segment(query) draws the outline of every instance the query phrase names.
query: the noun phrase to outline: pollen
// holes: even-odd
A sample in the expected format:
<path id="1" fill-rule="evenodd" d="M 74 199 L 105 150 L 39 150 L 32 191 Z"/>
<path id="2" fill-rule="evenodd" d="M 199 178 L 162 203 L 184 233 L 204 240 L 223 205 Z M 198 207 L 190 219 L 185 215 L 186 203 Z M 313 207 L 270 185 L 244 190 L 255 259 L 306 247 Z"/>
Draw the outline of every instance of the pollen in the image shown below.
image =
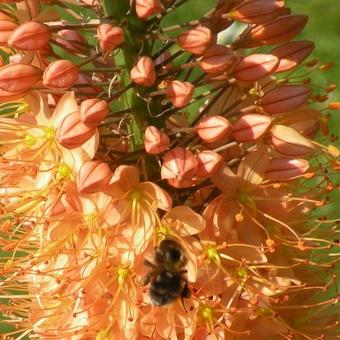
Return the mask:
<path id="1" fill-rule="evenodd" d="M 248 273 L 246 269 L 245 268 L 241 268 L 237 270 L 237 274 L 240 278 L 245 279 L 248 277 Z"/>
<path id="2" fill-rule="evenodd" d="M 35 138 L 33 135 L 29 134 L 27 134 L 24 139 L 25 144 L 30 147 L 33 147 L 37 142 L 36 136 Z"/>
<path id="3" fill-rule="evenodd" d="M 162 224 L 161 224 L 157 230 L 157 234 L 160 236 L 162 236 L 166 238 L 169 235 L 170 231 L 168 227 L 166 225 Z"/>
<path id="4" fill-rule="evenodd" d="M 129 273 L 129 269 L 127 267 L 123 266 L 119 267 L 117 272 L 118 282 L 121 287 L 124 284 L 125 280 Z"/>
<path id="5" fill-rule="evenodd" d="M 209 322 L 211 322 L 213 318 L 214 312 L 213 308 L 208 306 L 206 306 L 202 308 L 200 313 L 203 319 L 204 319 Z"/>
<path id="6" fill-rule="evenodd" d="M 220 260 L 220 255 L 217 249 L 213 246 L 208 246 L 205 250 L 205 252 L 207 256 L 210 261 L 218 262 L 219 264 Z"/>
<path id="7" fill-rule="evenodd" d="M 61 164 L 58 168 L 57 173 L 57 177 L 62 178 L 66 178 L 70 177 L 71 173 L 72 173 L 71 169 L 68 165 L 64 164 Z"/>
<path id="8" fill-rule="evenodd" d="M 50 140 L 54 138 L 55 134 L 54 129 L 53 129 L 49 127 L 44 127 L 43 129 L 44 133 L 44 137 L 46 140 Z"/>

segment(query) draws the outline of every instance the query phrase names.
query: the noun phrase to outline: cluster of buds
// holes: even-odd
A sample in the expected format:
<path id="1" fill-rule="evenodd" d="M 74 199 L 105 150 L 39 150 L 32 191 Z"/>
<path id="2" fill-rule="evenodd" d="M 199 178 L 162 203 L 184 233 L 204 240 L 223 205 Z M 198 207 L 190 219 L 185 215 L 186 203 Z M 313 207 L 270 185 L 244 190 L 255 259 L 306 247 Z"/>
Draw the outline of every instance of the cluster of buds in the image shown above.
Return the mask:
<path id="1" fill-rule="evenodd" d="M 292 14 L 283 0 L 211 0 L 209 10 L 190 21 L 168 26 L 173 13 L 186 11 L 196 4 L 195 0 L 64 0 L 48 2 L 40 0 L 2 0 L 0 6 L 0 44 L 3 57 L 0 68 L 0 276 L 0 311 L 6 339 L 16 338 L 121 340 L 146 339 L 334 339 L 338 328 L 336 267 L 339 263 L 338 216 L 333 216 L 330 208 L 334 191 L 339 189 L 335 176 L 340 169 L 339 152 L 335 145 L 338 138 L 328 132 L 329 110 L 340 109 L 340 103 L 327 101 L 335 85 L 313 87 L 309 77 L 314 72 L 325 72 L 332 64 L 320 65 L 317 60 L 307 60 L 315 45 L 310 41 L 292 40 L 303 30 L 308 17 Z M 182 250 L 180 266 L 168 264 L 159 247 L 165 239 L 173 242 Z M 178 285 L 170 284 L 175 276 Z"/>

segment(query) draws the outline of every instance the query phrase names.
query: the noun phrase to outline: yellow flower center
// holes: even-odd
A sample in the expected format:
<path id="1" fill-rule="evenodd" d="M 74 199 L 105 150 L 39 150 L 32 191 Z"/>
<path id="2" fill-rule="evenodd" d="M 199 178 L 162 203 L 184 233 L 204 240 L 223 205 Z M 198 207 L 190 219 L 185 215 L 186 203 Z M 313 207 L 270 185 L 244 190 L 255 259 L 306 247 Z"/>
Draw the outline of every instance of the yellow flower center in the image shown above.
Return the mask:
<path id="1" fill-rule="evenodd" d="M 67 165 L 66 164 L 62 164 L 60 165 L 59 166 L 57 172 L 57 177 L 62 178 L 66 178 L 70 176 L 72 172 L 71 168 Z"/>
<path id="2" fill-rule="evenodd" d="M 55 132 L 53 128 L 48 127 L 44 127 L 43 129 L 44 133 L 44 137 L 46 140 L 50 140 L 54 138 L 55 134 Z"/>
<path id="3" fill-rule="evenodd" d="M 219 264 L 220 260 L 220 255 L 217 249 L 213 246 L 208 246 L 205 250 L 205 252 L 207 256 L 210 261 L 218 262 Z"/>
<path id="4" fill-rule="evenodd" d="M 248 275 L 248 273 L 246 269 L 245 268 L 241 268 L 237 270 L 237 274 L 239 277 L 243 279 L 247 279 Z"/>
<path id="5" fill-rule="evenodd" d="M 25 144 L 30 147 L 33 147 L 37 142 L 36 136 L 35 138 L 33 135 L 27 134 L 24 139 Z"/>
<path id="6" fill-rule="evenodd" d="M 126 278 L 129 273 L 129 269 L 127 267 L 121 266 L 120 268 L 119 266 L 117 273 L 118 279 L 118 283 L 120 286 L 124 284 Z"/>
<path id="7" fill-rule="evenodd" d="M 170 233 L 170 229 L 166 226 L 162 224 L 162 225 L 159 226 L 157 230 L 157 235 L 161 237 L 167 238 Z"/>
<path id="8" fill-rule="evenodd" d="M 98 220 L 98 216 L 97 212 L 94 212 L 83 216 L 84 220 L 84 224 L 87 226 L 90 226 L 95 225 Z"/>
<path id="9" fill-rule="evenodd" d="M 134 202 L 140 202 L 143 196 L 142 197 L 142 192 L 139 190 L 135 190 L 131 191 L 130 195 L 130 199 Z"/>
<path id="10" fill-rule="evenodd" d="M 201 315 L 203 318 L 204 319 L 210 322 L 212 321 L 213 317 L 214 311 L 212 307 L 206 306 L 201 309 Z"/>
<path id="11" fill-rule="evenodd" d="M 256 210 L 256 204 L 252 197 L 250 197 L 248 193 L 241 191 L 238 194 L 237 198 L 240 204 L 241 204 L 251 210 Z"/>

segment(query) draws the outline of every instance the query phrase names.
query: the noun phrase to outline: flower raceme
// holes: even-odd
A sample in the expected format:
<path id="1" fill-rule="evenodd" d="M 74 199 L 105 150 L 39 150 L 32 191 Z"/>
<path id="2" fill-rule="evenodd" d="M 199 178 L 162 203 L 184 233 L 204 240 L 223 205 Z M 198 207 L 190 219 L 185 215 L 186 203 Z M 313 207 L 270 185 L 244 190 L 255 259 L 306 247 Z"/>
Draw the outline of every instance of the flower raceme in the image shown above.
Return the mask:
<path id="1" fill-rule="evenodd" d="M 337 86 L 311 86 L 314 72 L 326 72 L 333 64 L 320 65 L 317 60 L 306 61 L 315 46 L 310 40 L 293 40 L 306 24 L 307 16 L 292 14 L 283 0 L 254 0 L 220 1 L 190 21 L 170 25 L 172 14 L 182 14 L 186 3 L 194 5 L 194 0 L 80 1 L 76 4 L 63 0 L 53 4 L 36 0 L 4 1 L 0 5 L 0 44 L 4 57 L 0 64 L 0 274 L 1 320 L 6 338 L 79 339 L 109 340 L 114 339 L 333 339 L 338 335 L 336 267 L 339 263 L 337 227 L 339 216 L 325 215 L 338 187 L 334 175 L 340 170 L 337 137 L 329 132 L 330 110 L 339 110 L 339 102 L 328 102 L 329 95 Z M 168 279 L 181 278 L 180 285 L 163 288 L 158 294 L 164 294 L 176 288 L 175 300 L 166 295 L 167 304 L 156 306 L 150 292 L 161 284 L 164 271 Z M 168 256 L 158 248 L 165 239 L 176 243 L 181 251 L 180 267 L 159 260 Z M 242 32 L 234 39 L 232 23 L 241 23 Z M 226 45 L 220 36 L 227 36 Z M 146 276 L 150 282 L 143 285 Z"/>

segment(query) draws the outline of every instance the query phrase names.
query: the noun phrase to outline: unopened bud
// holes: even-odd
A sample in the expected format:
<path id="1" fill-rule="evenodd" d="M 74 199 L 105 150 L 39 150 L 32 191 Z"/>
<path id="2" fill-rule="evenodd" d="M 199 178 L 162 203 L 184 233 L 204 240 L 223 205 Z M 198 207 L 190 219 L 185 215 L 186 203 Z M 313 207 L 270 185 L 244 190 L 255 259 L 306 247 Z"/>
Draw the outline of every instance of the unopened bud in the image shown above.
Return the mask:
<path id="1" fill-rule="evenodd" d="M 232 131 L 232 126 L 227 119 L 223 117 L 218 115 L 212 116 L 207 116 L 202 119 L 198 124 L 196 128 L 197 133 L 202 140 L 207 143 L 211 143 L 216 142 L 222 140 L 230 135 Z"/>
<path id="2" fill-rule="evenodd" d="M 83 164 L 79 171 L 77 178 L 77 188 L 81 194 L 88 194 L 104 190 L 108 188 L 111 179 L 113 174 L 110 169 L 109 165 L 105 163 L 98 161 L 90 161 L 84 164 Z"/>
<path id="3" fill-rule="evenodd" d="M 53 62 L 48 66 L 44 72 L 43 77 L 43 85 L 48 88 L 57 89 L 67 89 L 73 86 L 76 82 L 78 78 L 79 74 L 79 70 L 78 66 L 67 60 L 58 60 Z"/>
<path id="4" fill-rule="evenodd" d="M 56 41 L 60 44 L 61 44 L 63 48 L 71 52 L 76 53 L 82 52 L 84 50 L 84 46 L 85 40 L 81 34 L 78 31 L 69 29 L 59 30 L 56 37 Z"/>
<path id="5" fill-rule="evenodd" d="M 280 61 L 275 73 L 284 72 L 290 70 L 294 68 L 303 62 L 310 54 L 314 48 L 314 43 L 309 41 L 292 41 L 277 47 L 271 51 L 271 54 L 277 56 Z"/>
<path id="6" fill-rule="evenodd" d="M 213 151 L 207 150 L 205 151 L 201 151 L 197 156 L 198 167 L 197 168 L 197 176 L 203 178 L 207 177 L 215 173 L 222 167 L 223 163 L 223 158 L 217 153 Z"/>
<path id="7" fill-rule="evenodd" d="M 311 141 L 302 135 L 292 128 L 282 125 L 275 125 L 271 130 L 272 143 L 274 148 L 281 154 L 293 157 L 302 157 L 307 155 L 315 151 L 315 148 Z"/>
<path id="8" fill-rule="evenodd" d="M 192 179 L 196 172 L 198 163 L 195 157 L 190 150 L 185 149 L 180 147 L 176 147 L 166 153 L 164 157 L 163 162 L 161 169 L 161 178 L 170 180 L 169 183 L 173 186 L 180 188 L 181 187 L 190 187 L 192 184 Z"/>
<path id="9" fill-rule="evenodd" d="M 101 48 L 104 52 L 113 50 L 124 42 L 124 32 L 122 28 L 113 25 L 111 24 L 105 23 L 100 25 L 99 25 L 97 29 L 97 34 L 99 42 Z"/>
<path id="10" fill-rule="evenodd" d="M 184 32 L 179 35 L 178 40 L 180 47 L 186 51 L 196 55 L 202 55 L 206 51 L 210 44 L 212 39 L 212 35 L 210 29 L 202 26 L 199 26 Z"/>
<path id="11" fill-rule="evenodd" d="M 308 161 L 304 159 L 296 159 L 278 158 L 270 160 L 265 174 L 265 178 L 275 181 L 284 181 L 297 176 L 304 174 L 308 170 L 310 166 Z"/>
<path id="12" fill-rule="evenodd" d="M 142 19 L 146 20 L 147 19 L 151 16 L 162 12 L 163 8 L 161 3 L 160 0 L 136 0 L 135 7 L 137 16 Z"/>
<path id="13" fill-rule="evenodd" d="M 234 75 L 237 80 L 249 82 L 256 81 L 260 79 L 273 73 L 277 67 L 279 63 L 279 59 L 275 56 L 270 54 L 254 54 L 243 58 L 240 63 L 236 67 Z"/>
<path id="14" fill-rule="evenodd" d="M 166 94 L 168 99 L 175 107 L 180 108 L 187 106 L 191 99 L 193 95 L 194 91 L 194 85 L 189 82 L 183 82 L 178 80 L 174 80 L 169 83 L 167 88 L 166 90 Z"/>
<path id="15" fill-rule="evenodd" d="M 80 120 L 80 115 L 76 112 L 67 115 L 62 121 L 60 125 L 57 129 L 56 137 L 58 142 L 63 146 L 68 149 L 72 149 L 80 146 L 93 136 L 96 130 L 95 128 L 92 128 L 86 125 Z"/>
<path id="16" fill-rule="evenodd" d="M 30 21 L 24 23 L 15 29 L 15 30 L 8 40 L 8 43 L 11 47 L 25 51 L 34 51 L 45 46 L 48 42 L 51 36 L 51 33 L 48 26 L 38 22 Z"/>
<path id="17" fill-rule="evenodd" d="M 17 24 L 10 20 L 5 20 L 1 19 L 0 22 L 0 46 L 7 46 L 7 44 L 8 40 L 18 26 Z"/>
<path id="18" fill-rule="evenodd" d="M 236 122 L 233 127 L 232 137 L 238 142 L 246 142 L 253 141 L 263 136 L 266 132 L 272 122 L 272 118 L 264 115 L 258 114 L 246 114 L 248 115 L 241 116 Z"/>
<path id="19" fill-rule="evenodd" d="M 5 67 L 0 68 L 0 88 L 8 92 L 24 92 L 29 90 L 41 79 L 42 73 L 41 69 L 31 65 L 17 63 L 4 66 Z"/>
<path id="20" fill-rule="evenodd" d="M 269 113 L 276 114 L 291 111 L 305 104 L 312 92 L 310 88 L 306 86 L 302 85 L 284 85 L 276 87 L 268 92 L 260 99 L 259 104 L 265 111 Z"/>
<path id="21" fill-rule="evenodd" d="M 158 154 L 168 149 L 170 144 L 170 141 L 168 136 L 157 128 L 153 126 L 148 126 L 145 131 L 144 142 L 145 149 L 147 153 L 154 154 Z"/>
<path id="22" fill-rule="evenodd" d="M 109 107 L 106 101 L 105 100 L 101 100 L 94 98 L 90 99 L 88 99 L 82 102 L 79 107 L 80 119 L 83 123 L 90 127 L 95 127 L 97 126 L 106 118 L 109 111 Z"/>
<path id="23" fill-rule="evenodd" d="M 134 82 L 140 85 L 146 86 L 147 87 L 152 86 L 155 82 L 156 78 L 155 67 L 153 62 L 151 58 L 147 56 L 143 56 L 141 57 L 140 57 L 137 63 L 132 69 L 130 73 L 131 79 Z"/>
<path id="24" fill-rule="evenodd" d="M 235 60 L 234 54 L 232 49 L 226 47 L 221 45 L 216 45 L 209 48 L 204 54 L 199 62 L 199 64 L 203 71 L 209 74 L 215 75 L 223 73 L 227 71 L 231 67 Z"/>

